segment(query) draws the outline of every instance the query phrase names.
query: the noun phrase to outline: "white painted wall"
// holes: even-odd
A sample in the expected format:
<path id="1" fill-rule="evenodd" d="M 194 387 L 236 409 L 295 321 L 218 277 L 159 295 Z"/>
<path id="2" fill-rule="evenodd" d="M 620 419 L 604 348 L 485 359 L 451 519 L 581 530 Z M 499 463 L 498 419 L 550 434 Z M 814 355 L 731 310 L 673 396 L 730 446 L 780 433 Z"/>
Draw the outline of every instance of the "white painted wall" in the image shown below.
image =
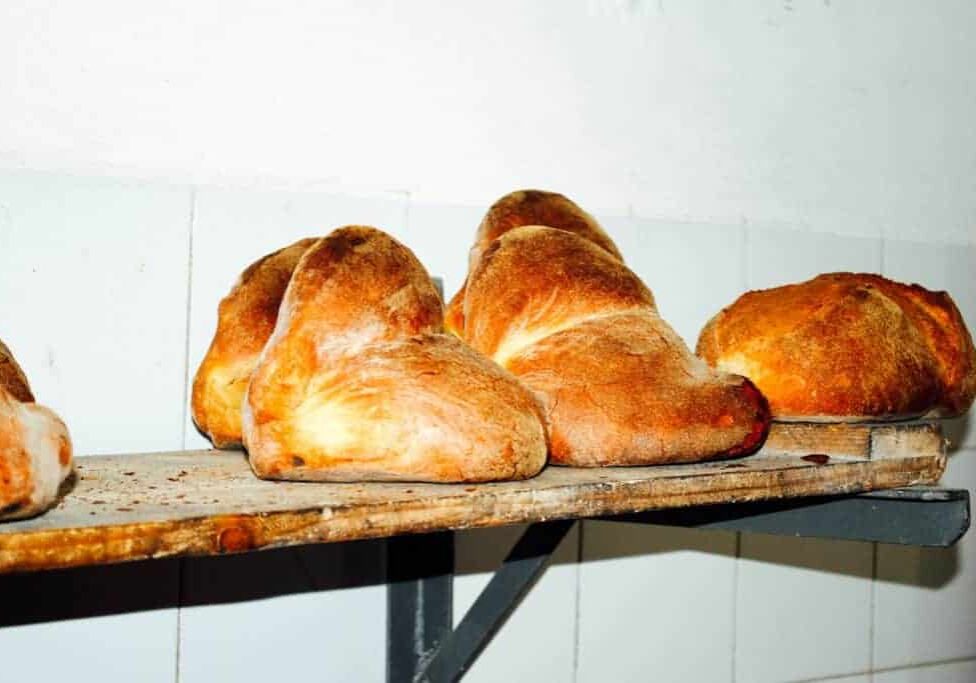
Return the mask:
<path id="1" fill-rule="evenodd" d="M 185 388 L 212 331 L 217 300 L 245 263 L 279 244 L 349 222 L 372 222 L 406 241 L 451 290 L 462 280 L 470 236 L 488 201 L 522 185 L 560 189 L 597 213 L 655 294 L 663 313 L 690 342 L 709 316 L 744 290 L 841 268 L 867 269 L 951 290 L 971 325 L 976 325 L 976 143 L 975 6 L 968 2 L 815 2 L 687 3 L 628 0 L 466 3 L 323 2 L 7 2 L 0 12 L 0 331 L 24 364 L 39 397 L 65 415 L 81 453 L 173 449 L 202 443 L 186 419 Z M 852 681 L 884 681 L 971 680 L 976 652 L 976 540 L 946 552 L 587 524 L 564 544 L 559 560 L 472 671 L 471 680 L 798 680 L 850 674 Z M 241 560 L 188 561 L 113 573 L 61 574 L 18 580 L 18 591 L 62 595 L 64 620 L 0 610 L 0 679 L 25 677 L 188 682 L 268 679 L 381 680 L 384 624 L 381 546 L 365 544 L 343 549 L 288 551 Z M 469 603 L 511 537 L 510 531 L 465 533 L 458 543 L 458 609 Z M 69 604 L 122 590 L 149 597 L 137 612 L 82 618 Z M 976 430 L 960 423 L 948 484 L 976 487 Z"/>

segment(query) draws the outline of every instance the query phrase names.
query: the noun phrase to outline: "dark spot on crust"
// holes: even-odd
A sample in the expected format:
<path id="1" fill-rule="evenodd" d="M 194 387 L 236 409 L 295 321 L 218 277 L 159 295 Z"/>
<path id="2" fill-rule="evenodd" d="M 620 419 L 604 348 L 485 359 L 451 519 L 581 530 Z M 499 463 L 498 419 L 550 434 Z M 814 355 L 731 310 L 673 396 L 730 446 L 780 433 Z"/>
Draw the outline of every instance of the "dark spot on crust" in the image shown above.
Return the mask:
<path id="1" fill-rule="evenodd" d="M 803 457 L 802 456 L 802 460 L 813 463 L 818 465 L 822 465 L 826 464 L 830 461 L 830 457 L 825 454 L 811 454 Z"/>
<path id="2" fill-rule="evenodd" d="M 292 465 L 296 467 L 301 467 L 306 464 L 305 460 L 299 456 L 292 456 Z"/>

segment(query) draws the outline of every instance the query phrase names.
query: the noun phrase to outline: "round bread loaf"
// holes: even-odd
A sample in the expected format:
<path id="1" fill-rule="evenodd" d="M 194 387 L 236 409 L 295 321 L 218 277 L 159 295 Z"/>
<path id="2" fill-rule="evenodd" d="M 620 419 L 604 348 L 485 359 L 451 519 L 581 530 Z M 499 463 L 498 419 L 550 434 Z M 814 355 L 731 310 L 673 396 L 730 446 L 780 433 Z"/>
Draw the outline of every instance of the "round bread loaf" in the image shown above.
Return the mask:
<path id="1" fill-rule="evenodd" d="M 747 293 L 715 316 L 701 332 L 696 352 L 712 366 L 749 377 L 768 398 L 774 417 L 780 419 L 846 421 L 958 415 L 969 409 L 976 394 L 976 352 L 959 310 L 947 293 L 930 291 L 920 286 L 901 284 L 873 274 L 830 273 L 802 283 Z"/>

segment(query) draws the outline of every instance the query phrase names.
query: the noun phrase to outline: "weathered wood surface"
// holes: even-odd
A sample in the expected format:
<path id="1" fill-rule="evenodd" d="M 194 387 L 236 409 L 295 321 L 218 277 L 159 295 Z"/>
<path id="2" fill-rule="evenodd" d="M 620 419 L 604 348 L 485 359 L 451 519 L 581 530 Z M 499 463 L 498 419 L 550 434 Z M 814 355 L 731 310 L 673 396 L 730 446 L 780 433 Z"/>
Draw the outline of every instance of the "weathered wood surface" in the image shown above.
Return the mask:
<path id="1" fill-rule="evenodd" d="M 547 468 L 540 476 L 527 481 L 477 485 L 288 483 L 260 481 L 253 476 L 242 453 L 205 451 L 79 458 L 77 484 L 55 509 L 36 519 L 0 524 L 0 572 L 47 569 L 180 555 L 206 555 L 310 543 L 342 541 L 436 530 L 495 526 L 560 518 L 580 518 L 686 506 L 856 492 L 937 482 L 945 468 L 945 446 L 938 424 L 877 425 L 812 425 L 776 424 L 763 450 L 748 458 L 693 465 L 601 469 Z"/>

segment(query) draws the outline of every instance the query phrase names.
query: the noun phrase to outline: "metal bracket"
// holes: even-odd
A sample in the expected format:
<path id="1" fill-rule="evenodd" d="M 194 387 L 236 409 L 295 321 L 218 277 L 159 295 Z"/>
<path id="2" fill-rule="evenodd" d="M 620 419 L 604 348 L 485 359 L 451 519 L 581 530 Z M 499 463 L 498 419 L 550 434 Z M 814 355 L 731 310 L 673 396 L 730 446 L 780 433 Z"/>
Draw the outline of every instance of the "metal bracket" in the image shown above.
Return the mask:
<path id="1" fill-rule="evenodd" d="M 394 537 L 387 539 L 387 681 L 413 681 L 423 664 L 451 631 L 453 616 L 453 593 L 454 549 L 453 532 L 440 532 L 423 535 Z"/>
<path id="2" fill-rule="evenodd" d="M 388 679 L 391 683 L 456 681 L 463 676 L 544 570 L 553 552 L 576 521 L 563 520 L 536 524 L 529 527 L 456 628 L 452 630 L 453 535 L 450 531 L 422 536 L 399 536 L 388 540 Z M 908 545 L 947 547 L 958 541 L 970 527 L 970 494 L 966 490 L 917 487 L 845 497 L 800 499 L 708 506 L 684 509 L 654 511 L 602 518 L 598 520 L 782 535 L 867 541 Z"/>

